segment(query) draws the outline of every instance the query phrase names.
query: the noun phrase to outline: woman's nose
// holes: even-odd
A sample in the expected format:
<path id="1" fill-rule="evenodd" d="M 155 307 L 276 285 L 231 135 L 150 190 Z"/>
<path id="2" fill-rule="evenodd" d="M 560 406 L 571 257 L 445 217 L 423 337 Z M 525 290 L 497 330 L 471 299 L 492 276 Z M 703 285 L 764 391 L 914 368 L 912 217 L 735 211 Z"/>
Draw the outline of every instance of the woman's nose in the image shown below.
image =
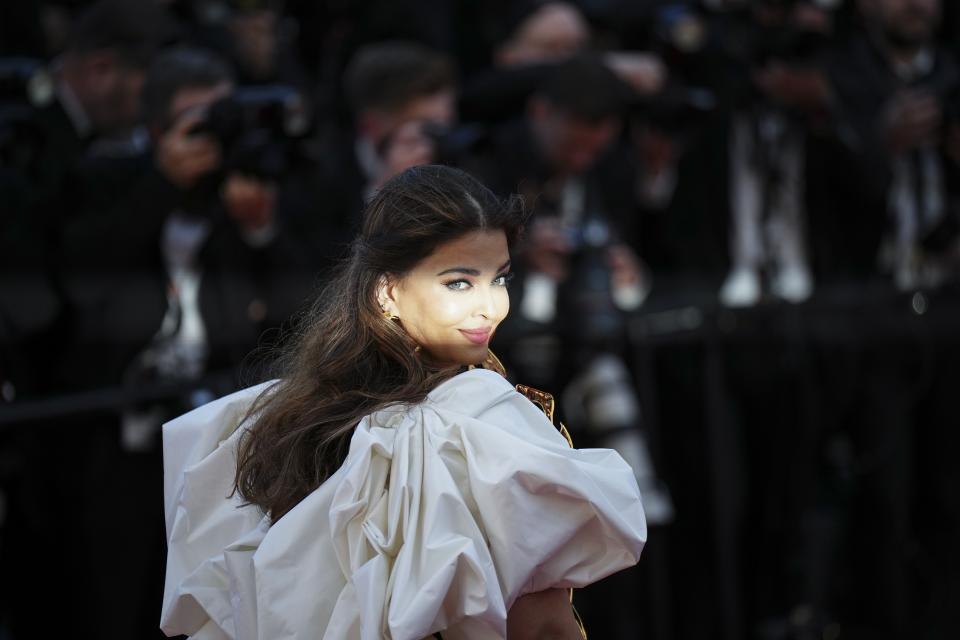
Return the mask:
<path id="1" fill-rule="evenodd" d="M 492 286 L 487 286 L 482 288 L 479 294 L 479 298 L 477 308 L 477 313 L 483 317 L 488 319 L 493 318 L 496 314 L 496 302 Z"/>

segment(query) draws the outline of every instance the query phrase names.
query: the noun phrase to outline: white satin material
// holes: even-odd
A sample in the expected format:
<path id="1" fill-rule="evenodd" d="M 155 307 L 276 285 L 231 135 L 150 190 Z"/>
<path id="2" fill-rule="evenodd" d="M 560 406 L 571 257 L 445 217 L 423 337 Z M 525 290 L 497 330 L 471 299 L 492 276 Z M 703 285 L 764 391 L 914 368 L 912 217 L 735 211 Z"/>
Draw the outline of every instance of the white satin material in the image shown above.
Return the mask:
<path id="1" fill-rule="evenodd" d="M 582 587 L 637 562 L 646 537 L 646 526 L 634 473 L 615 451 L 571 449 L 546 417 L 498 373 L 476 368 L 439 385 L 421 404 L 385 409 L 363 418 L 353 434 L 347 459 L 339 471 L 272 526 L 259 510 L 230 495 L 235 471 L 239 424 L 249 406 L 266 385 L 246 389 L 202 407 L 164 426 L 166 519 L 169 551 L 161 627 L 167 635 L 185 634 L 201 639 L 420 639 L 441 631 L 445 640 L 506 638 L 506 613 L 518 596 L 552 587 Z"/>

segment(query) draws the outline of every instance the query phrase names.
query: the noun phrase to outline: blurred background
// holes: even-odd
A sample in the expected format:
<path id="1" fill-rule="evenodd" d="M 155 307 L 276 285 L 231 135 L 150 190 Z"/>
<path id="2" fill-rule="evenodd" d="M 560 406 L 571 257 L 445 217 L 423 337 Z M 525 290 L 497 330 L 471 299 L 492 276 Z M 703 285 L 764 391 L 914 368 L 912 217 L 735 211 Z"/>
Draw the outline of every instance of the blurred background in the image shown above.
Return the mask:
<path id="1" fill-rule="evenodd" d="M 960 367 L 960 4 L 943 0 L 584 0 L 569 3 L 517 0 L 30 0 L 0 7 L 0 638 L 157 638 L 165 559 L 160 424 L 174 416 L 268 375 L 269 357 L 356 231 L 363 203 L 389 176 L 418 163 L 462 166 L 503 196 L 519 192 L 534 216 L 515 258 L 511 315 L 492 345 L 516 381 L 554 392 L 578 446 L 616 447 L 636 470 L 651 528 L 641 565 L 578 593 L 576 601 L 593 638 L 719 639 L 960 638 L 960 432 L 957 417 Z"/>

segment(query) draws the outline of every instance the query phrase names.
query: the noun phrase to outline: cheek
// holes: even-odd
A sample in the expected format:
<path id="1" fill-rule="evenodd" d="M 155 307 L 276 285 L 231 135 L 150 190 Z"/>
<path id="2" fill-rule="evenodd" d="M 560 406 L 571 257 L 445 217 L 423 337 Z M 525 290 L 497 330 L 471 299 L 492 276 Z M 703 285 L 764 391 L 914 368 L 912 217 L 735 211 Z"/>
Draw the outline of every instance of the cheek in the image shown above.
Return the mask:
<path id="1" fill-rule="evenodd" d="M 426 287 L 411 297 L 407 297 L 399 310 L 400 319 L 406 318 L 405 326 L 411 334 L 424 339 L 439 339 L 444 331 L 459 324 L 467 314 L 468 305 L 463 300 L 464 296 L 460 296 L 447 290 L 435 289 L 431 287 Z"/>
<path id="2" fill-rule="evenodd" d="M 504 319 L 508 314 L 510 307 L 510 300 L 508 292 L 505 288 L 496 298 L 497 304 L 496 308 L 498 313 L 497 320 L 498 323 Z"/>
<path id="3" fill-rule="evenodd" d="M 434 301 L 429 308 L 429 312 L 435 325 L 439 327 L 451 327 L 459 325 L 467 315 L 469 310 L 469 306 L 464 298 L 468 297 L 461 294 L 448 294 Z"/>

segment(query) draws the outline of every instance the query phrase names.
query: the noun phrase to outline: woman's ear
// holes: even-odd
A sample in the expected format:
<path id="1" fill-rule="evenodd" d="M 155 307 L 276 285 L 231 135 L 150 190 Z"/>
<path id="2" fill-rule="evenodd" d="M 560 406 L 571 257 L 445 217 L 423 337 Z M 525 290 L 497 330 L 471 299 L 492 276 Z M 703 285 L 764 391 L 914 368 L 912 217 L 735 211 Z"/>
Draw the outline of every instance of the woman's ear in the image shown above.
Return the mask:
<path id="1" fill-rule="evenodd" d="M 385 316 L 389 319 L 399 318 L 396 300 L 396 285 L 394 279 L 387 275 L 382 275 L 379 280 L 377 291 L 377 300 L 379 305 Z"/>

